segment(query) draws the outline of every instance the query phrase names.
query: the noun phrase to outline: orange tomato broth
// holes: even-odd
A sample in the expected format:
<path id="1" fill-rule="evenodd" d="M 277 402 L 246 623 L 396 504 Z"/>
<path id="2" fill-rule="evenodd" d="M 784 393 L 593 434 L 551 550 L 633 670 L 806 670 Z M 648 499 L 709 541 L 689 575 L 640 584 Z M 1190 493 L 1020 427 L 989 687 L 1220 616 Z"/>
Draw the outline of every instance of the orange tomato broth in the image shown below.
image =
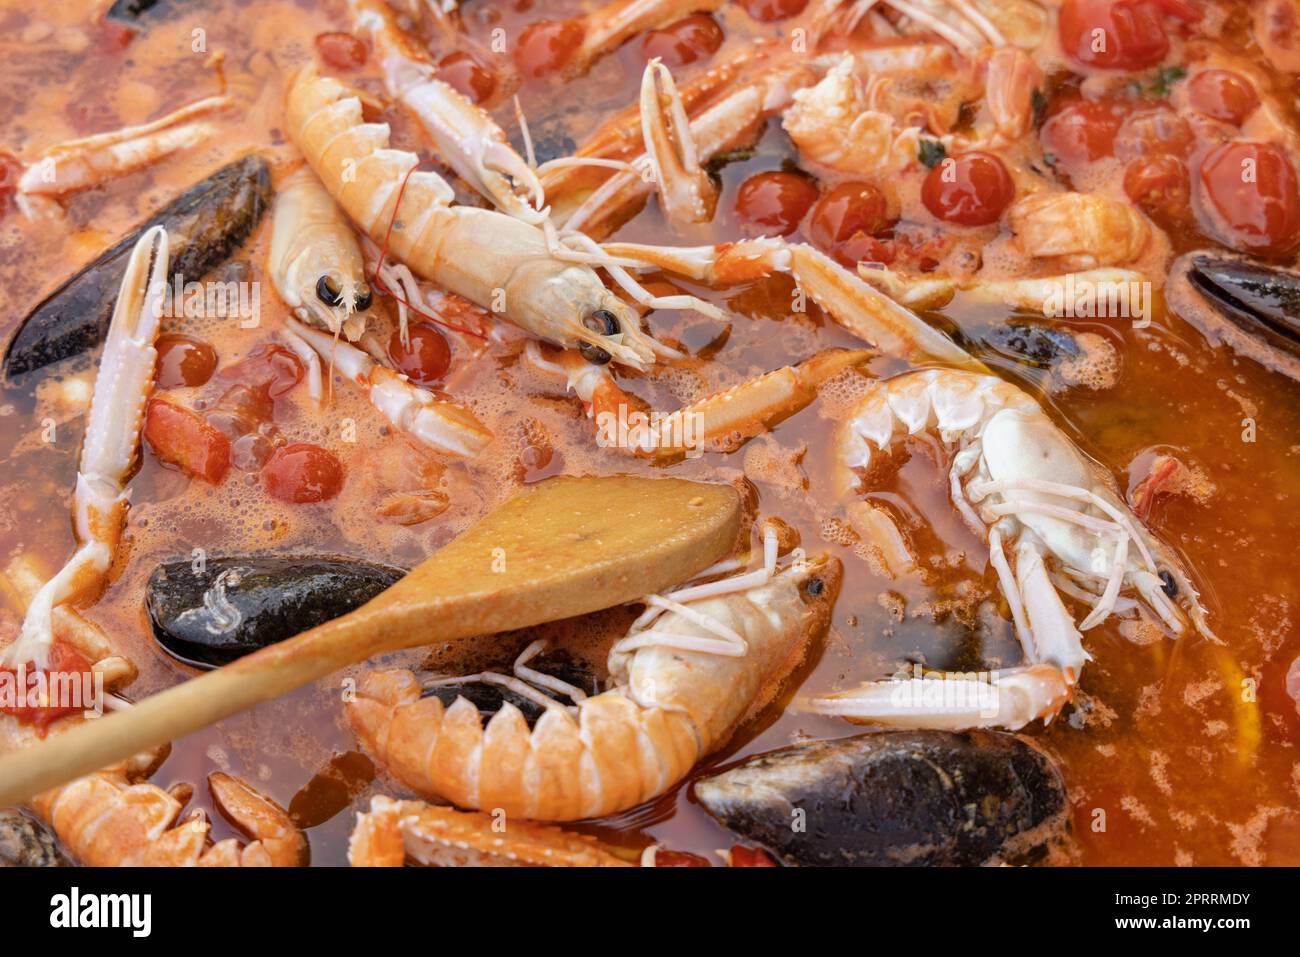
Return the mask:
<path id="1" fill-rule="evenodd" d="M 1300 564 L 1291 558 L 1300 527 L 1292 510 L 1300 484 L 1300 386 L 1205 342 L 1196 330 L 1158 308 L 1148 329 L 1120 320 L 1076 321 L 1070 327 L 1100 333 L 1119 349 L 1121 369 L 1114 388 L 1039 391 L 1044 373 L 1003 360 L 999 373 L 1044 397 L 1056 422 L 1131 491 L 1156 453 L 1172 452 L 1203 470 L 1215 490 L 1207 499 L 1165 498 L 1155 507 L 1151 527 L 1188 560 L 1223 647 L 1196 636 L 1147 642 L 1113 618 L 1084 636 L 1090 654 L 1076 706 L 1049 726 L 1026 729 L 1058 761 L 1069 789 L 1081 862 L 1093 864 L 1300 864 L 1300 713 L 1283 685 L 1296 655 Z M 794 524 L 809 552 L 829 550 L 846 563 L 831 634 L 793 682 L 807 693 L 889 675 L 907 660 L 958 668 L 1014 666 L 1020 653 L 982 544 L 960 524 L 946 497 L 946 476 L 925 443 L 914 444 L 897 477 L 868 495 L 920 520 L 934 584 L 879 579 L 850 549 L 826 542 L 820 530 L 836 509 L 826 479 L 836 421 L 863 384 L 840 381 L 818 402 L 733 454 L 710 453 L 663 470 L 596 444 L 577 401 L 519 364 L 523 336 L 513 332 L 480 359 L 454 348 L 447 390 L 472 407 L 498 436 L 480 460 L 448 467 L 449 510 L 427 523 L 406 527 L 377 520 L 369 482 L 370 451 L 398 441 L 349 385 L 335 381 L 329 406 L 318 412 L 300 385 L 276 403 L 276 422 L 288 442 L 310 441 L 336 452 L 347 474 L 341 496 L 319 506 L 271 501 L 255 476 L 232 469 L 219 487 L 187 479 L 143 454 L 123 545 L 104 596 L 85 611 L 142 672 L 127 696 L 139 698 L 192 674 L 156 647 L 142 604 L 144 583 L 156 564 L 202 548 L 213 554 L 323 552 L 409 565 L 435 550 L 521 485 L 550 475 L 623 472 L 743 483 L 762 513 Z M 220 88 L 210 55 L 216 53 L 237 108 L 217 118 L 220 134 L 197 148 L 68 200 L 65 221 L 25 221 L 13 210 L 0 223 L 0 326 L 5 336 L 42 296 L 178 192 L 226 162 L 255 149 L 283 176 L 301 161 L 280 127 L 285 77 L 313 56 L 315 34 L 349 29 L 343 4 L 230 0 L 162 21 L 128 43 L 98 19 L 102 3 L 52 4 L 37 15 L 3 0 L 0 25 L 6 83 L 0 86 L 0 144 L 21 157 L 79 135 L 146 120 Z M 201 781 L 216 768 L 239 774 L 301 817 L 317 864 L 343 864 L 354 811 L 399 787 L 372 768 L 344 724 L 339 682 L 331 679 L 177 742 L 153 781 L 196 783 L 194 806 L 212 809 Z M 36 553 L 51 573 L 74 547 L 68 512 L 82 421 L 53 395 L 60 378 L 89 375 L 84 360 L 45 370 L 35 396 L 9 393 L 0 412 L 0 557 Z M 861 345 L 815 310 L 793 313 L 788 279 L 722 291 L 676 284 L 731 308 L 727 335 L 710 362 L 621 379 L 624 386 L 665 409 L 832 346 Z M 642 63 L 636 40 L 577 80 L 525 84 L 520 99 L 537 141 L 580 141 L 605 118 L 635 101 Z M 631 813 L 581 827 L 632 850 L 650 842 L 703 855 L 738 842 L 710 820 L 683 786 Z M 722 194 L 713 223 L 674 235 L 652 202 L 618 237 L 686 245 L 740 239 L 733 201 L 743 179 L 796 158 L 776 122 L 769 124 L 753 156 L 722 168 Z M 228 321 L 164 325 L 211 342 L 224 367 L 271 340 L 287 312 L 265 277 L 270 215 L 236 259 L 247 261 L 261 284 L 261 325 L 251 330 Z M 787 708 L 774 710 L 695 771 L 811 737 L 854 734 L 854 726 Z M 582 3 L 491 4 L 494 19 L 468 15 L 472 35 L 575 14 Z M 718 55 L 675 71 L 679 80 L 779 28 L 729 8 L 715 15 L 727 38 Z M 723 329 L 698 315 L 656 312 L 647 325 L 697 351 Z M 972 339 L 1008 314 L 958 297 L 944 314 Z M 419 130 L 397 107 L 387 110 L 397 146 L 421 147 Z M 627 616 L 609 615 L 571 626 L 586 633 L 625 626 Z M 53 445 L 34 437 L 46 414 L 60 420 Z M 875 377 L 903 371 L 905 364 L 880 357 L 868 366 Z M 344 77 L 378 93 L 372 64 Z M 518 635 L 484 653 L 508 661 Z M 495 107 L 504 125 L 514 130 L 509 100 Z M 212 814 L 215 838 L 233 833 L 219 814 Z M 192 51 L 196 27 L 205 31 L 207 54 Z M 1242 441 L 1246 418 L 1255 422 L 1255 441 Z M 10 608 L 2 625 L 17 628 L 18 610 Z M 343 440 L 347 421 L 356 423 L 355 443 Z"/>

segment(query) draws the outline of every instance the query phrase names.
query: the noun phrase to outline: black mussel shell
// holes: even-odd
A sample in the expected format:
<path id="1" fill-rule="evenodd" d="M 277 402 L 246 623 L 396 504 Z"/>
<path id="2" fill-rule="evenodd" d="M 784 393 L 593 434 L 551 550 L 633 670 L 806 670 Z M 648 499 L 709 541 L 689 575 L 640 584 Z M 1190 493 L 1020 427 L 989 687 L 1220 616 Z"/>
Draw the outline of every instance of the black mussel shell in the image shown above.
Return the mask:
<path id="1" fill-rule="evenodd" d="M 1000 354 L 1017 362 L 1041 368 L 1049 368 L 1063 361 L 1076 359 L 1082 354 L 1082 350 L 1069 330 L 1041 323 L 1011 322 L 994 326 L 985 334 L 984 341 L 987 346 Z"/>
<path id="2" fill-rule="evenodd" d="M 459 697 L 463 697 L 477 708 L 485 722 L 507 702 L 519 709 L 530 728 L 541 716 L 546 707 L 503 686 L 490 683 L 468 680 L 430 686 L 424 692 L 424 697 L 437 697 L 448 707 Z M 541 654 L 529 662 L 528 667 L 579 688 L 590 696 L 600 693 L 599 683 L 592 671 L 562 649 Z M 570 704 L 565 698 L 559 697 L 560 704 Z"/>
<path id="3" fill-rule="evenodd" d="M 998 861 L 1017 864 L 1042 860 L 1052 847 L 1064 847 L 1069 825 L 1069 804 L 1059 772 L 1043 752 L 1016 735 L 988 732 L 919 731 L 875 733 L 790 747 L 751 758 L 721 773 L 695 781 L 694 795 L 714 818 L 744 838 L 761 844 L 787 865 L 818 866 L 976 865 Z"/>
<path id="4" fill-rule="evenodd" d="M 405 575 L 401 569 L 345 558 L 276 555 L 209 558 L 201 566 L 182 560 L 161 564 L 151 575 L 146 586 L 146 604 L 157 640 L 174 657 L 201 668 L 217 667 L 340 616 L 364 604 Z"/>
<path id="5" fill-rule="evenodd" d="M 1300 274 L 1244 259 L 1206 255 L 1192 256 L 1188 272 L 1189 283 L 1218 308 L 1219 312 L 1244 332 L 1264 339 L 1267 343 L 1300 356 Z"/>
<path id="6" fill-rule="evenodd" d="M 271 201 L 270 167 L 263 158 L 253 155 L 227 165 L 190 188 L 53 291 L 22 320 L 5 353 L 4 374 L 10 379 L 95 348 L 105 335 L 129 257 L 142 232 L 159 223 L 167 228 L 170 248 L 169 283 L 179 276 L 182 283 L 198 280 L 225 261 L 250 235 Z"/>

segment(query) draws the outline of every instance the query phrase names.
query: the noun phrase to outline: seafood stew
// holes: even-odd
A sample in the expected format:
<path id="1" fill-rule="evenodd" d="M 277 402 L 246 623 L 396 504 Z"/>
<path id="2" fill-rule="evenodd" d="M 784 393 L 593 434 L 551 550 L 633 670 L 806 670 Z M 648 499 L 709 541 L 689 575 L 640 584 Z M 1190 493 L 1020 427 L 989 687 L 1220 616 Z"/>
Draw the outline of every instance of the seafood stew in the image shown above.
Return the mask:
<path id="1" fill-rule="evenodd" d="M 745 521 L 729 558 L 642 602 L 509 633 L 391 653 L 0 812 L 0 863 L 361 865 L 1300 864 L 1300 569 L 1290 560 L 1300 488 L 1300 120 L 1295 0 L 461 0 L 204 0 L 148 5 L 71 2 L 37 10 L 0 0 L 0 291 L 6 347 L 0 413 L 0 753 L 39 748 L 49 738 L 360 607 L 517 492 L 562 475 L 673 477 L 734 487 Z"/>

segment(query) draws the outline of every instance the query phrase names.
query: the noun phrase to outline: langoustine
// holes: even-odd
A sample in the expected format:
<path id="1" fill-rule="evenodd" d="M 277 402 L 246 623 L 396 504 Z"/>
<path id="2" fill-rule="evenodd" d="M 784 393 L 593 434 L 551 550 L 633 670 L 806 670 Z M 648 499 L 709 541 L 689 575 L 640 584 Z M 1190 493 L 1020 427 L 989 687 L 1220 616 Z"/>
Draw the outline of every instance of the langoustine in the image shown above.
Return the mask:
<path id="1" fill-rule="evenodd" d="M 514 676 L 479 674 L 474 678 L 499 683 L 542 703 L 546 709 L 531 730 L 519 708 L 507 702 L 484 724 L 477 708 L 461 696 L 448 708 L 438 697 L 425 697 L 418 676 L 406 670 L 375 671 L 363 678 L 347 707 L 349 721 L 367 750 L 383 761 L 397 778 L 421 794 L 444 798 L 465 809 L 502 809 L 507 815 L 536 820 L 566 821 L 608 815 L 637 805 L 671 788 L 703 757 L 724 744 L 744 721 L 772 701 L 784 679 L 825 629 L 840 580 L 839 562 L 829 557 L 777 569 L 777 532 L 767 527 L 761 567 L 721 581 L 692 584 L 647 599 L 647 610 L 609 653 L 610 690 L 590 696 L 568 684 L 527 668 L 529 648 L 517 663 Z M 571 710 L 545 692 L 565 694 L 575 703 Z"/>
<path id="2" fill-rule="evenodd" d="M 841 428 L 834 453 L 837 494 L 846 503 L 854 496 L 859 472 L 903 438 L 923 431 L 937 435 L 950 456 L 949 487 L 951 500 L 965 524 L 988 545 L 989 558 L 1011 612 L 1027 664 L 968 682 L 955 682 L 942 673 L 922 673 L 897 681 L 871 682 L 843 692 L 810 696 L 809 710 L 890 726 L 958 730 L 980 727 L 1019 728 L 1037 718 L 1051 719 L 1070 698 L 1087 655 L 1079 633 L 1141 603 L 1176 637 L 1193 630 L 1216 642 L 1190 577 L 1175 553 L 1155 538 L 1116 493 L 1112 477 L 1080 452 L 1028 394 L 994 377 L 952 370 L 927 370 L 880 382 L 866 393 Z M 1077 627 L 1058 591 L 1091 607 Z M 907 552 L 893 530 L 894 552 Z"/>

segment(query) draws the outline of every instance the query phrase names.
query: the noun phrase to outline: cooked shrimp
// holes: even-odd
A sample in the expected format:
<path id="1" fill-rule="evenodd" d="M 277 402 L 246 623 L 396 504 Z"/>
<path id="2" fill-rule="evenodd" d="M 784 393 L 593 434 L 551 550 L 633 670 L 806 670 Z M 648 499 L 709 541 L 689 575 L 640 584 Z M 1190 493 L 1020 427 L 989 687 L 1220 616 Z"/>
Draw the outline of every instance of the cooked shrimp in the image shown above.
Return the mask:
<path id="1" fill-rule="evenodd" d="M 1146 218 L 1130 203 L 1099 194 L 1066 191 L 1037 193 L 1017 201 L 1008 211 L 1008 223 L 1020 248 L 1028 254 L 1037 257 L 1061 257 L 1067 268 L 1087 269 L 1132 263 L 1142 255 L 1152 240 L 1152 228 Z"/>

